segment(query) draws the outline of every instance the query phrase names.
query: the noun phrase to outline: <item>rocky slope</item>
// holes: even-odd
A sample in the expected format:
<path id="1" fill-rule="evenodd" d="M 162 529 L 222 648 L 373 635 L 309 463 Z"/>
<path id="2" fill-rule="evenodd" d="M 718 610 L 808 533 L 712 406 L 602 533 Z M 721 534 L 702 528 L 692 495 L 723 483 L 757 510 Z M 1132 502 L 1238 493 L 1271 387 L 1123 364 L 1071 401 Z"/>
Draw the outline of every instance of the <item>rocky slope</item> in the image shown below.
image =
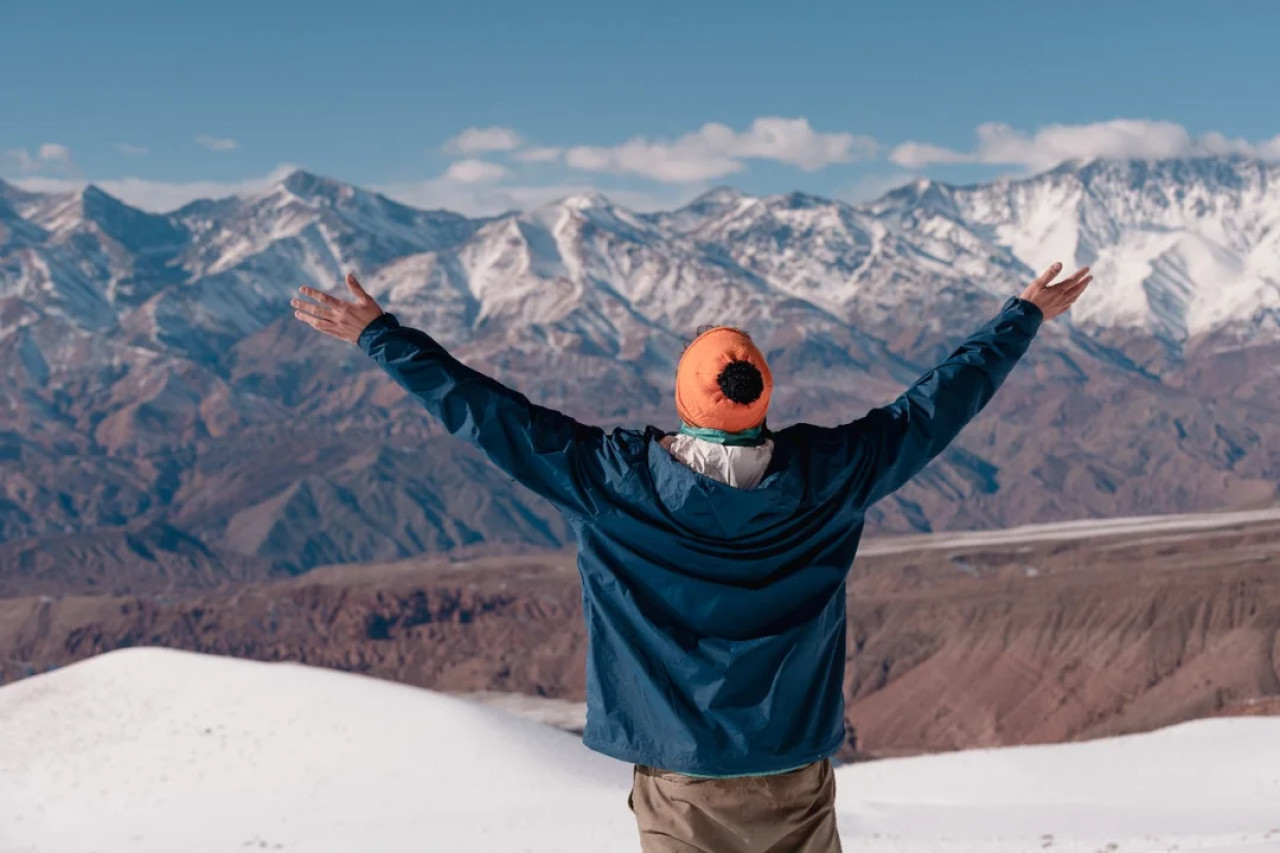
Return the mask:
<path id="1" fill-rule="evenodd" d="M 1280 705 L 1280 510 L 1247 515 L 1014 531 L 989 537 L 964 535 L 869 541 L 849 578 L 846 692 L 848 716 L 862 754 L 885 755 L 954 748 L 1068 740 L 1142 730 L 1209 715 L 1275 713 Z M 0 599 L 0 671 L 8 681 L 111 649 L 152 644 L 266 660 L 295 660 L 456 692 L 496 691 L 576 702 L 583 700 L 585 643 L 579 585 L 571 553 L 554 553 L 453 564 L 415 562 L 321 568 L 301 578 L 179 600 L 151 596 Z"/>

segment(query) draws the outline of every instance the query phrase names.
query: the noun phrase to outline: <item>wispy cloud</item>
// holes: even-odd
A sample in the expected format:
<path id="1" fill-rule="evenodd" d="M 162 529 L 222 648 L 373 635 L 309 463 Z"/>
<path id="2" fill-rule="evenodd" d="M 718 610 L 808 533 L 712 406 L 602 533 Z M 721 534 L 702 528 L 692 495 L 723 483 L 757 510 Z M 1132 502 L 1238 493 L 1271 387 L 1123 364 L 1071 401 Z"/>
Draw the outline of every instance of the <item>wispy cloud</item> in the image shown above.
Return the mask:
<path id="1" fill-rule="evenodd" d="M 533 185 L 502 181 L 514 176 L 510 170 L 498 164 L 473 159 L 457 161 L 437 177 L 422 181 L 405 181 L 374 186 L 375 190 L 403 203 L 426 209 L 446 209 L 473 216 L 489 216 L 516 210 L 528 210 L 565 197 L 599 191 L 597 186 L 569 182 Z M 648 190 L 620 189 L 607 191 L 610 199 L 636 210 L 653 210 L 670 208 L 686 201 L 703 188 L 682 187 L 678 190 L 653 192 Z"/>
<path id="2" fill-rule="evenodd" d="M 185 182 L 163 182 L 134 177 L 115 179 L 95 180 L 93 184 L 130 205 L 147 211 L 160 213 L 171 211 L 198 199 L 218 199 L 262 192 L 298 167 L 284 163 L 266 175 L 230 182 L 199 181 Z M 39 192 L 58 192 L 73 191 L 83 188 L 87 181 L 39 176 L 32 176 L 16 181 L 18 185 L 26 189 Z"/>
<path id="3" fill-rule="evenodd" d="M 542 146 L 544 147 L 532 147 L 516 151 L 511 154 L 511 159 L 522 163 L 539 163 L 552 162 L 560 158 L 563 152 L 562 148 Z"/>
<path id="4" fill-rule="evenodd" d="M 40 145 L 33 153 L 24 148 L 16 148 L 0 152 L 0 171 L 25 176 L 52 172 L 66 174 L 73 168 L 72 156 L 68 147 L 59 143 L 47 142 Z"/>
<path id="5" fill-rule="evenodd" d="M 58 143 L 48 142 L 41 145 L 38 150 L 37 155 L 41 162 L 67 164 L 71 163 L 71 152 L 66 146 Z"/>
<path id="6" fill-rule="evenodd" d="M 1280 136 L 1260 142 L 1232 139 L 1215 132 L 1194 136 L 1178 123 L 1138 119 L 1117 119 L 1108 121 L 1076 125 L 1049 125 L 1029 134 L 1002 123 L 987 123 L 977 127 L 977 145 L 972 151 L 959 151 L 927 143 L 911 141 L 895 147 L 889 156 L 893 163 L 910 168 L 942 163 L 977 163 L 1001 165 L 1019 165 L 1031 170 L 1048 169 L 1066 160 L 1102 158 L 1160 159 L 1178 157 L 1235 154 L 1270 159 L 1280 158 Z"/>
<path id="7" fill-rule="evenodd" d="M 7 173 L 16 173 L 22 175 L 29 174 L 37 170 L 39 161 L 25 149 L 19 148 L 0 151 L 0 172 Z"/>
<path id="8" fill-rule="evenodd" d="M 474 167 L 448 170 L 433 179 L 376 185 L 368 188 L 404 203 L 427 209 L 446 209 L 473 216 L 487 216 L 515 210 L 527 210 L 568 196 L 592 192 L 598 188 L 588 184 L 565 183 L 544 185 L 504 184 L 475 180 Z M 169 212 L 198 199 L 216 199 L 260 193 L 282 180 L 298 167 L 284 163 L 266 175 L 228 182 L 205 181 L 163 182 L 134 177 L 92 181 L 95 185 L 132 206 L 155 213 Z M 704 187 L 681 187 L 671 192 L 620 189 L 607 192 L 611 200 L 635 210 L 667 209 L 686 202 Z M 19 186 L 35 192 L 67 192 L 82 189 L 87 181 L 43 175 L 29 175 L 14 181 Z"/>
<path id="9" fill-rule="evenodd" d="M 570 148 L 564 153 L 565 162 L 572 168 L 584 171 L 637 175 L 662 182 L 679 183 L 711 180 L 744 170 L 749 159 L 770 160 L 790 164 L 810 172 L 834 164 L 873 157 L 878 147 L 872 138 L 848 133 L 819 133 L 803 118 L 760 117 L 745 132 L 738 132 L 722 124 L 708 123 L 699 130 L 672 140 L 652 140 L 640 136 L 612 147 L 580 146 Z"/>
<path id="10" fill-rule="evenodd" d="M 1254 142 L 1213 132 L 1195 136 L 1173 122 L 1126 119 L 1078 125 L 1053 125 L 1023 133 L 1006 124 L 984 124 L 977 129 L 977 142 L 971 150 L 958 150 L 920 141 L 906 142 L 884 153 L 871 138 L 847 133 L 819 133 L 804 119 L 765 118 L 741 131 L 711 123 L 690 134 L 668 140 L 639 137 L 614 146 L 525 146 L 519 134 L 508 128 L 471 128 L 455 137 L 457 147 L 506 152 L 501 163 L 474 157 L 459 158 L 434 178 L 385 183 L 372 188 L 418 207 L 445 208 L 471 215 L 490 215 L 516 209 L 528 209 L 566 196 L 602 189 L 615 201 L 638 210 L 670 209 L 689 200 L 715 179 L 744 170 L 755 160 L 787 163 L 808 171 L 855 160 L 876 160 L 838 196 L 857 201 L 870 199 L 916 176 L 923 167 L 947 163 L 974 163 L 1042 170 L 1069 159 L 1114 158 L 1159 158 L 1233 154 L 1280 161 L 1280 137 Z M 257 193 L 278 181 L 296 167 L 283 166 L 267 175 L 229 182 L 163 182 L 134 177 L 93 181 L 128 204 L 157 213 L 172 210 L 194 200 Z M 0 173 L 16 176 L 16 184 L 33 190 L 54 191 L 81 188 L 71 150 L 59 143 L 49 141 L 32 149 L 0 150 Z M 564 178 L 549 184 L 535 184 L 522 174 L 522 164 L 554 163 L 584 172 L 611 173 L 648 179 L 648 183 L 629 181 L 627 189 L 601 188 L 592 177 Z M 232 150 L 235 140 L 201 137 L 201 143 L 212 150 Z M 146 154 L 146 146 L 119 142 L 117 149 L 128 154 Z"/>
<path id="11" fill-rule="evenodd" d="M 238 147 L 236 140 L 229 138 L 221 138 L 203 134 L 195 137 L 195 142 L 208 150 L 218 152 L 223 152 L 233 150 Z"/>
<path id="12" fill-rule="evenodd" d="M 461 183 L 471 184 L 480 183 L 495 183 L 509 176 L 512 172 L 507 167 L 494 163 L 476 159 L 465 159 L 451 164 L 442 176 L 446 180 Z"/>
<path id="13" fill-rule="evenodd" d="M 470 155 L 488 152 L 509 151 L 517 148 L 523 144 L 523 137 L 514 130 L 506 127 L 495 126 L 491 127 L 470 127 L 448 140 L 443 147 L 446 152 L 455 154 Z"/>
<path id="14" fill-rule="evenodd" d="M 115 145 L 116 150 L 132 156 L 140 156 L 148 154 L 150 149 L 146 146 L 122 142 Z"/>

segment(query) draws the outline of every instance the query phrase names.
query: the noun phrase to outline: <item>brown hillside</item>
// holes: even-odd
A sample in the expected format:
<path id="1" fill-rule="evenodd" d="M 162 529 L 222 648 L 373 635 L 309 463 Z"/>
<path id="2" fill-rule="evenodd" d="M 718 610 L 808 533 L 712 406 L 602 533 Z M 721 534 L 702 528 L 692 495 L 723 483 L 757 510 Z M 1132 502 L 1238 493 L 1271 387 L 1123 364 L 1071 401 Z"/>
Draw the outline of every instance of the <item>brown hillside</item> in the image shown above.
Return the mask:
<path id="1" fill-rule="evenodd" d="M 1219 713 L 1274 713 L 1280 705 L 1280 512 L 1206 529 L 1137 524 L 1122 532 L 1013 535 L 953 535 L 868 543 L 849 581 L 848 717 L 856 728 L 859 748 L 877 754 L 1065 740 L 1136 731 Z M 405 563 L 324 568 L 301 578 L 179 600 L 109 597 L 0 599 L 0 656 L 6 681 L 118 647 L 153 644 L 268 660 L 291 660 L 365 673 L 446 691 L 509 691 L 578 701 L 583 698 L 583 632 L 578 581 L 570 553 L 556 552 L 534 557 L 491 558 L 462 565 Z"/>

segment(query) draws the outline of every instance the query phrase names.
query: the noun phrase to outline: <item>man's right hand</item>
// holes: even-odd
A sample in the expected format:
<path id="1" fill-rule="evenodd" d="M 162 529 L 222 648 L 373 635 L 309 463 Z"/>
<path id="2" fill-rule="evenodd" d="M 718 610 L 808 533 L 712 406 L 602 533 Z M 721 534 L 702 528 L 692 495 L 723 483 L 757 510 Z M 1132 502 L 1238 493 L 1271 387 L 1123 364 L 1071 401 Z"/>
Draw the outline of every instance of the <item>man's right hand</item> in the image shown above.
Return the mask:
<path id="1" fill-rule="evenodd" d="M 1092 280 L 1088 266 L 1078 270 L 1069 277 L 1055 283 L 1051 283 L 1053 279 L 1062 269 L 1062 264 L 1059 262 L 1054 264 L 1033 282 L 1020 294 L 1020 298 L 1033 303 L 1041 310 L 1046 320 L 1051 319 L 1066 311 L 1080 296 Z"/>

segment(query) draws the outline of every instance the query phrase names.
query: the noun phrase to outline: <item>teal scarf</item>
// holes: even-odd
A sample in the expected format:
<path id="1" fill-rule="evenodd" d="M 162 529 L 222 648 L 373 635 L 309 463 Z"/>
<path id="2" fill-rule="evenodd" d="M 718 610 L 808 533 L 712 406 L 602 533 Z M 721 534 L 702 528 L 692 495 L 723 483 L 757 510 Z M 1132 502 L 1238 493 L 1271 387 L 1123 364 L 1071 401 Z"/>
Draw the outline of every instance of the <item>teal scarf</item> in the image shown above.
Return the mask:
<path id="1" fill-rule="evenodd" d="M 728 432 L 721 430 L 695 427 L 683 423 L 679 433 L 711 442 L 731 446 L 758 446 L 764 443 L 765 426 L 763 424 L 754 428 L 739 432 Z"/>

